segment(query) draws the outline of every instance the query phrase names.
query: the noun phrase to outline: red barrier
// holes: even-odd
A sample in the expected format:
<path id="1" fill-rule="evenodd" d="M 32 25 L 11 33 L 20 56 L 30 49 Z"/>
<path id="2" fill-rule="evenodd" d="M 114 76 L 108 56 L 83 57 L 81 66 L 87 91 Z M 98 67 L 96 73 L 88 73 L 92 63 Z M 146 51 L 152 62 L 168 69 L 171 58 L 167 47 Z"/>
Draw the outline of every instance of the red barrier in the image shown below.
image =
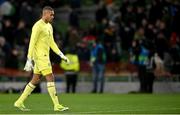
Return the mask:
<path id="1" fill-rule="evenodd" d="M 137 72 L 137 70 L 136 66 L 135 66 L 131 64 L 120 62 L 118 63 L 107 63 L 106 66 L 105 76 L 121 76 L 122 74 L 124 75 L 133 73 Z M 26 72 L 22 70 L 14 69 L 4 68 L 0 68 L 0 74 L 1 76 L 14 77 L 29 77 L 31 76 L 31 72 Z M 91 68 L 88 62 L 84 61 L 83 60 L 80 64 L 80 73 L 91 73 Z M 54 74 L 63 74 L 63 70 L 60 68 L 59 64 L 55 64 L 51 67 L 53 67 L 53 70 Z"/>
<path id="2" fill-rule="evenodd" d="M 30 77 L 31 76 L 31 72 L 26 72 L 21 70 L 15 69 L 4 68 L 0 68 L 0 75 L 6 76 L 9 77 Z"/>

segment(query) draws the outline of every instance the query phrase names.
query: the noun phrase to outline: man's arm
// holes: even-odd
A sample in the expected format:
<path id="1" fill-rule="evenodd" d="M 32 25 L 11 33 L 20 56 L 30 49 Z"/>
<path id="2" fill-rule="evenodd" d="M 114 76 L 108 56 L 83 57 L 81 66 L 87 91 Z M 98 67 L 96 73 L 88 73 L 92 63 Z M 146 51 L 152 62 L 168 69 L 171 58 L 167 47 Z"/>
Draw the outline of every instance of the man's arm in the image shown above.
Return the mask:
<path id="1" fill-rule="evenodd" d="M 56 43 L 55 42 L 53 37 L 51 37 L 50 46 L 50 47 L 57 55 L 61 55 L 59 54 L 62 53 L 59 49 Z"/>
<path id="2" fill-rule="evenodd" d="M 27 55 L 28 59 L 32 60 L 33 58 L 33 53 L 34 47 L 36 43 L 39 36 L 40 31 L 38 26 L 36 25 L 34 26 L 33 26 L 30 40 L 28 52 L 28 57 Z"/>
<path id="3" fill-rule="evenodd" d="M 39 29 L 35 26 L 33 26 L 31 35 L 30 42 L 29 46 L 27 59 L 24 69 L 26 71 L 31 71 L 32 70 L 34 65 L 33 64 L 32 59 L 33 61 L 33 53 L 34 47 L 39 36 Z"/>
<path id="4" fill-rule="evenodd" d="M 58 55 L 64 60 L 68 63 L 69 63 L 69 59 L 60 51 L 57 45 L 54 40 L 53 35 L 51 38 L 50 44 L 50 48 Z"/>
<path id="5" fill-rule="evenodd" d="M 57 45 L 54 40 L 53 33 L 53 29 L 51 24 L 49 24 L 49 28 L 50 27 L 52 33 L 50 41 L 50 47 L 57 55 L 61 55 L 59 54 L 62 53 L 59 49 Z"/>
<path id="6" fill-rule="evenodd" d="M 68 63 L 69 63 L 69 59 L 61 52 L 54 40 L 53 33 L 53 29 L 51 25 L 50 26 L 52 33 L 52 35 L 50 41 L 50 48 L 58 55 L 64 60 Z"/>

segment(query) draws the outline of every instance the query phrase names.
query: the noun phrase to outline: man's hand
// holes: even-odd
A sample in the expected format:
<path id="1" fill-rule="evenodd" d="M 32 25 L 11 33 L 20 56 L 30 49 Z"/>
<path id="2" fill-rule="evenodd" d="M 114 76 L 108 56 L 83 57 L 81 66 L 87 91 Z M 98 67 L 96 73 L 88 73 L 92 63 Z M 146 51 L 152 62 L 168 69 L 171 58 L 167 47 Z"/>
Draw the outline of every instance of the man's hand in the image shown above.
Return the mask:
<path id="1" fill-rule="evenodd" d="M 24 69 L 26 71 L 32 71 L 34 67 L 33 64 L 32 60 L 31 59 L 27 59 Z"/>
<path id="2" fill-rule="evenodd" d="M 67 58 L 61 51 L 59 55 L 61 58 L 62 59 L 68 64 L 70 64 L 70 62 L 68 58 Z"/>
<path id="3" fill-rule="evenodd" d="M 61 57 L 67 64 L 71 64 L 70 63 L 69 59 L 65 56 L 64 55 Z"/>

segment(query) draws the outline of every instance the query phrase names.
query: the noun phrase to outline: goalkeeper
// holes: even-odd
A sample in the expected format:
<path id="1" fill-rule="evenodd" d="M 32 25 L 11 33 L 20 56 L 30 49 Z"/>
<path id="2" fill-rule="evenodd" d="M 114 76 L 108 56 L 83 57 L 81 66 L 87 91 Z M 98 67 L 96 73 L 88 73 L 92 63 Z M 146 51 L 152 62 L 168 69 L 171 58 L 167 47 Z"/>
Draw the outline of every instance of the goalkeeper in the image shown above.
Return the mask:
<path id="1" fill-rule="evenodd" d="M 68 110 L 68 107 L 64 107 L 63 105 L 59 104 L 58 97 L 56 92 L 54 74 L 53 76 L 51 64 L 49 57 L 49 54 L 50 48 L 64 60 L 68 63 L 69 63 L 69 59 L 60 51 L 55 42 L 53 36 L 53 29 L 51 23 L 53 20 L 54 16 L 54 12 L 53 8 L 49 7 L 50 6 L 45 6 L 42 11 L 42 16 L 40 20 L 35 23 L 32 29 L 32 31 L 30 41 L 27 58 L 27 61 L 24 68 L 25 71 L 29 71 L 33 70 L 33 76 L 31 80 L 26 86 L 23 92 L 16 102 L 15 101 L 14 106 L 18 108 L 23 111 L 25 111 L 29 110 L 24 106 L 24 102 L 26 99 L 31 93 L 35 88 L 38 83 L 40 82 L 41 78 L 41 76 L 45 76 L 47 83 L 47 89 L 50 96 L 53 102 L 54 106 L 54 111 L 61 111 Z"/>

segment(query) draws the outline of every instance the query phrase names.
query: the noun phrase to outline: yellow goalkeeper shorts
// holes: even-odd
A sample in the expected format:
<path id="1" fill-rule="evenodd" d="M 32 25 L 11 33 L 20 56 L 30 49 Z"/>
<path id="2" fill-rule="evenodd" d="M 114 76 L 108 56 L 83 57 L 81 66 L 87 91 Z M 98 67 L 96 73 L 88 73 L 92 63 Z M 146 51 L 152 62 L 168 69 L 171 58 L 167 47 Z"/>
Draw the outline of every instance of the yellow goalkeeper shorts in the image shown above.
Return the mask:
<path id="1" fill-rule="evenodd" d="M 39 60 L 35 61 L 34 69 L 33 73 L 36 74 L 40 74 L 44 76 L 45 76 L 52 73 L 52 68 L 51 64 L 49 60 Z"/>

